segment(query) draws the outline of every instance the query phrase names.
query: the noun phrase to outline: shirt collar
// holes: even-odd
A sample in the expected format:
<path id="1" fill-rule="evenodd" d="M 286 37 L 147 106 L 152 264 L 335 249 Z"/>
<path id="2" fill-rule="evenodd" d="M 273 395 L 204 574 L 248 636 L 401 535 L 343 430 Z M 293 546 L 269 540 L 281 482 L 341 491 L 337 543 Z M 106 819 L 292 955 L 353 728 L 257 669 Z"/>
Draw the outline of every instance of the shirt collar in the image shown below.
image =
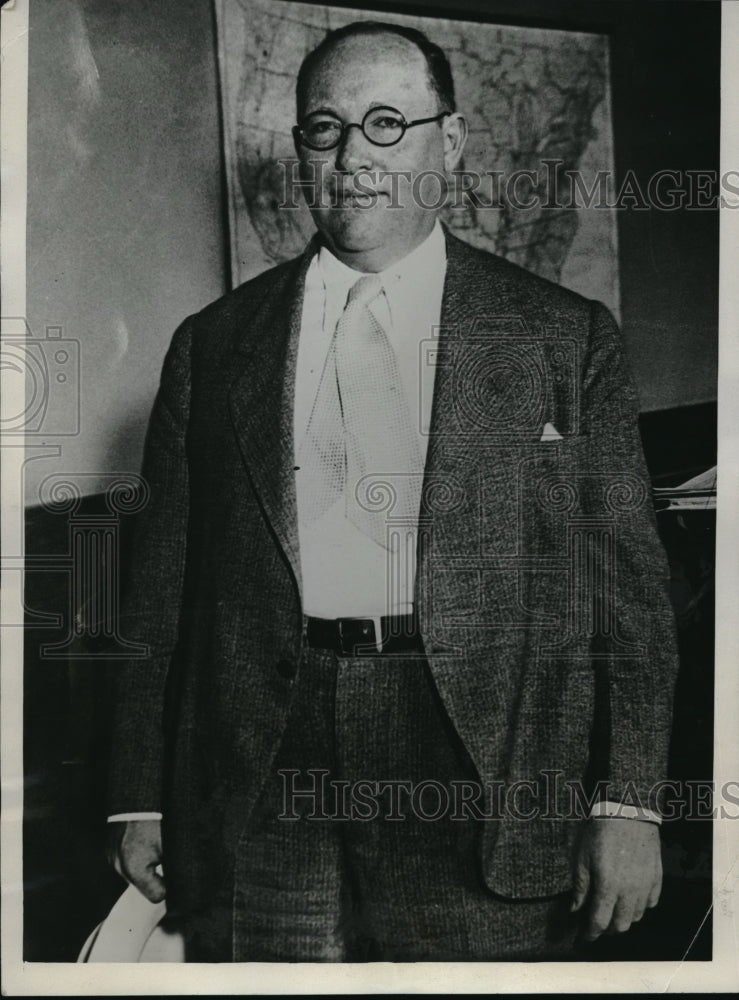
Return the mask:
<path id="1" fill-rule="evenodd" d="M 446 259 L 446 245 L 442 229 L 438 217 L 429 236 L 407 255 L 379 273 L 384 289 L 401 280 L 428 280 L 429 274 L 437 273 L 445 267 Z M 325 287 L 345 287 L 347 290 L 364 274 L 339 260 L 326 246 L 322 245 L 317 256 L 318 269 Z"/>

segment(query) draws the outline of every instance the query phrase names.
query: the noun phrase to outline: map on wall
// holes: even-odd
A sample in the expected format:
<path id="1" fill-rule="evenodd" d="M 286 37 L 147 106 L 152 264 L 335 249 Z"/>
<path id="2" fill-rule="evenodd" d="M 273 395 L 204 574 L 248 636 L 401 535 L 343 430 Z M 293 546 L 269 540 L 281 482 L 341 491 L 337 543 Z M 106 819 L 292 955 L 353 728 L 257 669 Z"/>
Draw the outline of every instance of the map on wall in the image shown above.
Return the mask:
<path id="1" fill-rule="evenodd" d="M 446 51 L 453 69 L 458 109 L 466 115 L 470 130 L 463 170 L 484 179 L 475 198 L 455 199 L 442 210 L 442 219 L 459 237 L 606 304 L 618 317 L 619 303 L 616 221 L 614 210 L 573 196 L 572 174 L 579 174 L 581 190 L 592 192 L 597 175 L 613 178 L 613 147 L 607 38 L 599 35 L 338 8 L 272 0 L 216 0 L 233 281 L 234 286 L 301 252 L 315 230 L 308 210 L 296 195 L 297 208 L 284 209 L 287 162 L 295 158 L 291 129 L 295 121 L 295 81 L 301 60 L 329 31 L 355 20 L 383 20 L 419 28 Z"/>

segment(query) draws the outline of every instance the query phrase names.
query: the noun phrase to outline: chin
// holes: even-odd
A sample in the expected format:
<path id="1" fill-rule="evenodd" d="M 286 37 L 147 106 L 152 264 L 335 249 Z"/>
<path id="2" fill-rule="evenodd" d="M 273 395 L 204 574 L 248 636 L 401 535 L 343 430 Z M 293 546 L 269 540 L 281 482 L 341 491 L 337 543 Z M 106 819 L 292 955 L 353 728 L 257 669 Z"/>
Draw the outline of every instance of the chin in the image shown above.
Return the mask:
<path id="1" fill-rule="evenodd" d="M 383 227 L 367 218 L 367 211 L 351 210 L 339 210 L 341 214 L 333 217 L 330 225 L 320 228 L 330 243 L 343 250 L 354 252 L 368 251 L 377 248 L 387 241 L 389 234 L 383 232 Z"/>

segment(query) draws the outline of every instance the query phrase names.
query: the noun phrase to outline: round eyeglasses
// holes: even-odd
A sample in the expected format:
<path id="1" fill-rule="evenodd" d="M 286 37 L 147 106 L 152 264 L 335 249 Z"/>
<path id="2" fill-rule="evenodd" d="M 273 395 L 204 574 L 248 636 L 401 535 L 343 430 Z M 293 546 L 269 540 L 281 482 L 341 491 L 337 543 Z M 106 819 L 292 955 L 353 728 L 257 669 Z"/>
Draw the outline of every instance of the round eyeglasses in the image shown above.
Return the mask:
<path id="1" fill-rule="evenodd" d="M 368 141 L 375 145 L 385 147 L 397 144 L 403 137 L 408 128 L 439 121 L 451 112 L 445 111 L 435 116 L 407 121 L 400 111 L 390 106 L 382 106 L 369 109 L 360 123 L 345 123 L 336 115 L 331 112 L 315 111 L 308 115 L 297 125 L 292 128 L 295 139 L 310 149 L 324 151 L 335 148 L 341 141 L 346 132 L 352 127 L 359 128 Z"/>

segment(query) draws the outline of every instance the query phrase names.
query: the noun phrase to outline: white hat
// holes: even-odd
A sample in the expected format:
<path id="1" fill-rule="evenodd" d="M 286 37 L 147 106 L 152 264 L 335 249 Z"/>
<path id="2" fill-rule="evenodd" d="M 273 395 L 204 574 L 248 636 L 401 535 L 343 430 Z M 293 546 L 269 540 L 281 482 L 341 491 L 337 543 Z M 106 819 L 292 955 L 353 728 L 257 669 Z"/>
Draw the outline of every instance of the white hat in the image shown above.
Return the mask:
<path id="1" fill-rule="evenodd" d="M 184 938 L 179 932 L 167 930 L 160 926 L 160 922 L 166 914 L 166 902 L 151 904 L 134 886 L 129 885 L 114 905 L 106 919 L 95 928 L 86 941 L 77 962 L 185 962 Z"/>

